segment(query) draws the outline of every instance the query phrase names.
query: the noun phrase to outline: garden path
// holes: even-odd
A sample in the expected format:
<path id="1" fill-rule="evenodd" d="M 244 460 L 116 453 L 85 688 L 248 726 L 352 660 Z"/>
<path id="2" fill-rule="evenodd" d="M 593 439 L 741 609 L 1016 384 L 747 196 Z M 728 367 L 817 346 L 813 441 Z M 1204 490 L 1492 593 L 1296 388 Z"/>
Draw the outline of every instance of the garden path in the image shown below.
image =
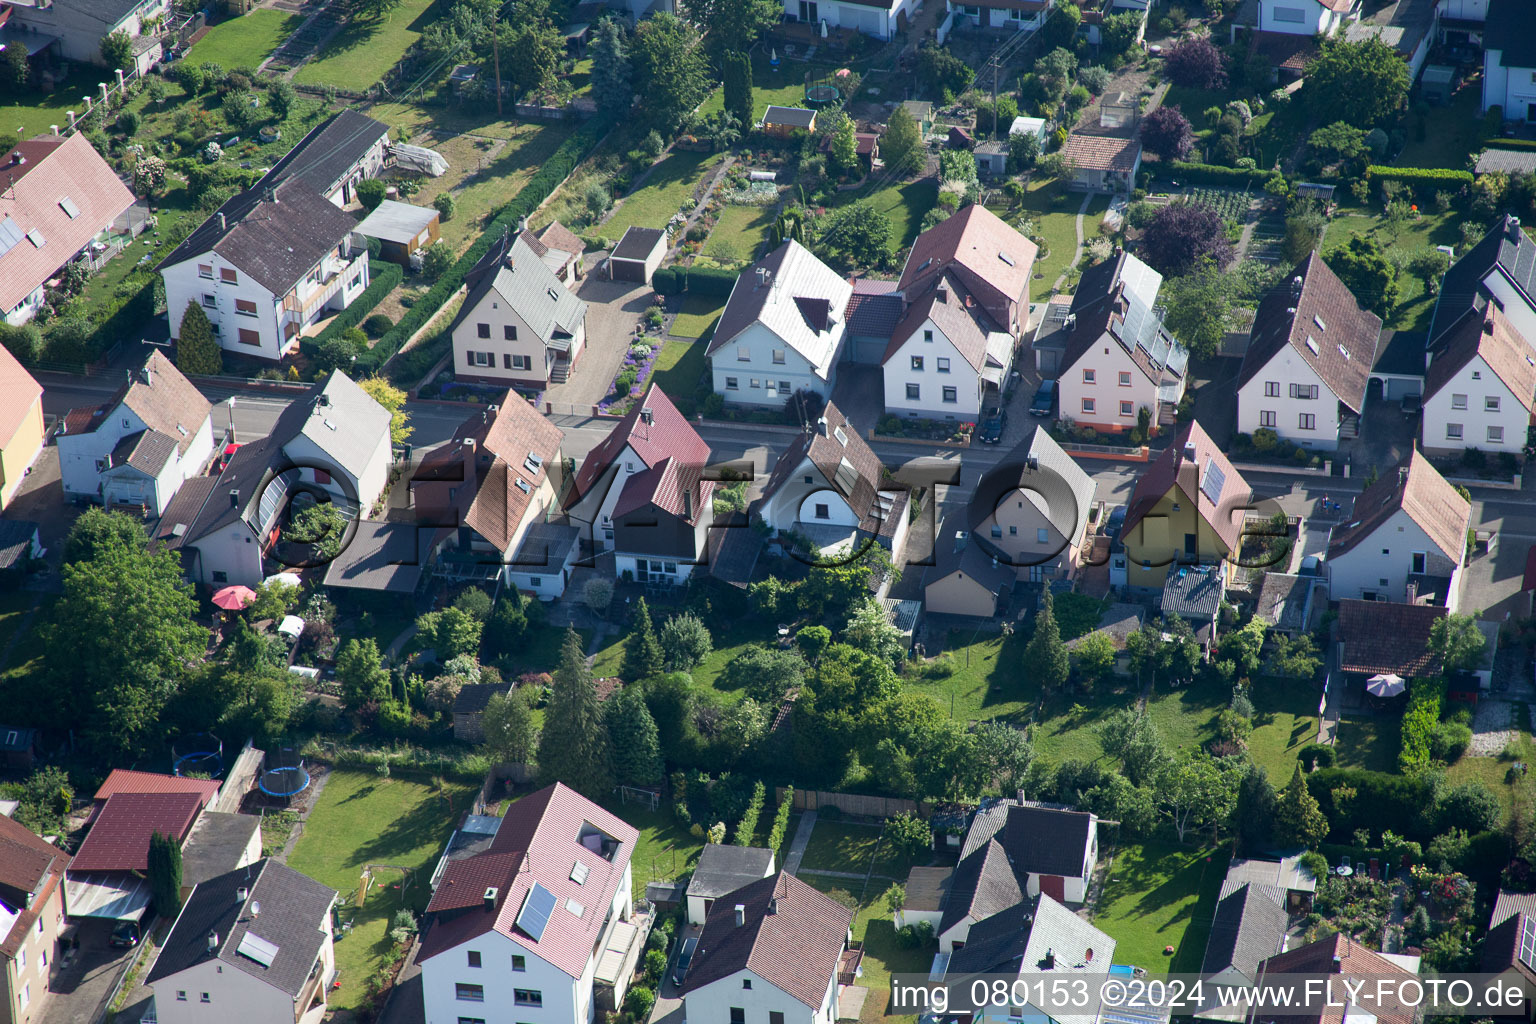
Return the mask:
<path id="1" fill-rule="evenodd" d="M 668 259 L 677 259 L 689 230 L 702 216 L 722 178 L 736 162 L 736 157 L 732 154 L 725 157 L 710 177 L 701 194 L 699 199 L 681 227 L 673 236 L 674 244 L 668 255 Z"/>
<path id="2" fill-rule="evenodd" d="M 785 873 L 793 875 L 798 872 L 817 820 L 817 811 L 808 809 L 803 815 L 799 823 L 789 851 L 785 858 L 783 869 Z"/>
<path id="3" fill-rule="evenodd" d="M 1093 196 L 1091 192 L 1085 194 L 1075 219 L 1076 246 L 1072 258 L 1053 285 L 1053 291 L 1059 292 L 1065 285 L 1069 272 L 1078 265 L 1083 252 L 1084 230 L 1084 217 Z"/>

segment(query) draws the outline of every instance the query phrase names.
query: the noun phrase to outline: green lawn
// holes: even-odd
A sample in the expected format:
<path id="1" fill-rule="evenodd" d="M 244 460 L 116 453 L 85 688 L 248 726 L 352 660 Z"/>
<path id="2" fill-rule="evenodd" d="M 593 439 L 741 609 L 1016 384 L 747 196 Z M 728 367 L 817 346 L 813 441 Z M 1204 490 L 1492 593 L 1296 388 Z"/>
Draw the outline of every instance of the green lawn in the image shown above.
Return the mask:
<path id="1" fill-rule="evenodd" d="M 708 171 L 722 159 L 722 154 L 674 151 L 651 169 L 649 176 L 639 190 L 623 198 L 619 206 L 601 228 L 604 237 L 619 238 L 629 226 L 664 228 L 670 218 L 692 202 L 695 188 Z"/>
<path id="2" fill-rule="evenodd" d="M 703 838 L 695 837 L 673 817 L 670 806 L 664 803 L 659 811 L 653 812 L 636 803 L 624 803 L 611 799 L 603 803 L 608 810 L 639 830 L 640 837 L 631 861 L 637 897 L 642 892 L 646 883 L 652 881 L 667 881 L 679 878 L 692 870 L 705 842 Z"/>
<path id="3" fill-rule="evenodd" d="M 713 327 L 724 307 L 724 300 L 720 298 L 689 293 L 684 298 L 680 312 L 675 317 L 669 333 L 676 337 L 696 339 L 702 340 L 708 331 Z M 666 351 L 660 359 L 666 360 Z"/>
<path id="4" fill-rule="evenodd" d="M 1052 293 L 1055 280 L 1070 266 L 1076 246 L 1076 216 L 1082 202 L 1082 195 L 1068 191 L 1062 181 L 1052 180 L 1043 182 L 1032 181 L 1022 201 L 1005 209 L 993 209 L 1015 226 L 1024 227 L 1026 220 L 1034 226 L 1029 233 L 1045 240 L 1043 250 L 1036 260 L 1032 296 L 1037 299 L 1047 298 Z M 1095 196 L 1090 199 L 1088 209 L 1084 216 L 1083 232 L 1085 242 L 1097 236 L 1100 222 L 1108 203 L 1107 196 Z"/>
<path id="5" fill-rule="evenodd" d="M 1447 779 L 1450 785 L 1473 781 L 1481 782 L 1498 798 L 1507 819 L 1512 810 L 1517 788 L 1525 779 L 1517 774 L 1512 782 L 1510 772 L 1514 761 L 1498 757 L 1484 757 L 1464 756 L 1447 768 Z M 1521 730 L 1517 742 L 1520 752 L 1518 760 L 1528 765 L 1536 757 L 1536 745 L 1528 732 Z M 1522 706 L 1519 711 L 1521 722 L 1526 720 L 1527 712 Z"/>
<path id="6" fill-rule="evenodd" d="M 1199 972 L 1215 907 L 1230 855 L 1226 850 L 1193 849 L 1164 843 L 1124 844 L 1114 851 L 1114 859 L 1092 923 L 1116 939 L 1115 962 L 1144 968 L 1150 973 Z M 1162 951 L 1170 945 L 1175 951 L 1170 957 Z"/>
<path id="7" fill-rule="evenodd" d="M 20 128 L 22 138 L 49 133 L 53 124 L 65 129 L 68 124 L 68 111 L 74 110 L 78 116 L 84 116 L 86 109 L 86 97 L 91 97 L 93 102 L 100 99 L 99 83 L 113 81 L 113 76 L 104 69 L 78 62 L 68 78 L 49 93 L 27 92 L 18 100 L 9 98 L 0 103 L 0 134 L 8 135 Z"/>
<path id="8" fill-rule="evenodd" d="M 305 20 L 303 15 L 285 13 L 275 9 L 257 9 L 243 16 L 230 18 L 217 24 L 190 49 L 184 59 L 199 64 L 210 62 L 218 64 L 227 70 L 237 68 L 255 69 L 280 46 Z"/>
<path id="9" fill-rule="evenodd" d="M 1468 155 L 1477 153 L 1481 148 L 1483 122 L 1479 110 L 1481 100 L 1480 91 L 1474 86 L 1461 89 L 1448 106 L 1426 107 L 1423 138 L 1414 124 L 1416 118 L 1410 114 L 1406 145 L 1394 162 L 1397 166 L 1460 169 L 1469 169 Z"/>
<path id="10" fill-rule="evenodd" d="M 686 405 L 687 409 L 693 409 L 694 396 L 700 380 L 706 369 L 706 356 L 707 344 L 701 340 L 695 342 L 665 341 L 653 372 L 652 381 L 682 409 Z"/>
<path id="11" fill-rule="evenodd" d="M 702 663 L 694 667 L 690 673 L 695 686 L 702 689 L 715 689 L 729 700 L 738 700 L 744 695 L 737 691 L 720 689 L 716 686 L 717 678 L 729 662 L 751 643 L 774 643 L 774 626 L 747 619 L 712 627 L 714 650 Z M 597 652 L 594 661 L 594 675 L 599 676 L 619 676 L 623 655 L 623 643 L 628 627 L 626 623 L 621 633 L 606 647 Z M 650 614 L 657 630 L 674 610 L 651 603 Z"/>
<path id="12" fill-rule="evenodd" d="M 1318 729 L 1317 708 L 1317 695 L 1310 686 L 1299 686 L 1293 681 L 1261 680 L 1254 683 L 1251 698 L 1255 708 L 1255 727 L 1249 741 L 1249 751 L 1254 762 L 1264 768 L 1272 784 L 1280 788 L 1292 777 L 1299 749 L 1307 744 L 1316 742 Z"/>
<path id="13" fill-rule="evenodd" d="M 580 97 L 589 94 L 592 89 L 591 75 L 593 62 L 591 58 L 585 58 L 575 62 L 572 72 L 565 78 L 573 90 L 572 97 Z"/>
<path id="14" fill-rule="evenodd" d="M 933 179 L 928 178 L 903 185 L 891 185 L 873 192 L 859 189 L 840 194 L 833 206 L 843 206 L 858 201 L 867 201 L 891 224 L 891 244 L 896 250 L 911 245 L 920 231 L 922 217 L 937 204 L 937 182 Z"/>
<path id="15" fill-rule="evenodd" d="M 1021 632 L 1006 638 L 996 633 L 971 634 L 951 631 L 945 642 L 945 650 L 953 658 L 954 673 L 944 678 L 921 678 L 915 675 L 904 677 L 905 688 L 933 696 L 954 719 L 961 722 L 997 718 L 1020 723 L 1038 696 L 1038 689 L 1016 671 L 1028 639 Z"/>
<path id="16" fill-rule="evenodd" d="M 1139 686 L 1131 680 L 1115 677 L 1101 682 L 1090 692 L 1056 697 L 1046 702 L 1041 719 L 1030 734 L 1037 753 L 1056 763 L 1071 759 L 1093 761 L 1104 755 L 1097 729 L 1109 715 L 1121 709 L 1135 707 Z"/>
<path id="17" fill-rule="evenodd" d="M 556 628 L 544 628 L 526 633 L 522 644 L 516 652 L 510 656 L 508 669 L 503 674 L 510 679 L 523 672 L 553 672 L 559 665 L 561 651 L 565 637 L 565 630 Z M 590 643 L 593 631 L 586 629 L 577 629 L 584 652 Z M 598 677 L 606 674 L 598 671 Z"/>
<path id="18" fill-rule="evenodd" d="M 1346 203 L 1331 221 L 1325 233 L 1322 248 L 1324 252 L 1348 242 L 1354 236 L 1374 237 L 1386 252 L 1396 251 L 1406 257 L 1419 250 L 1439 245 L 1456 245 L 1460 240 L 1459 226 L 1463 218 L 1454 210 L 1444 215 L 1437 215 L 1432 210 L 1423 213 L 1417 221 L 1410 221 L 1394 239 L 1381 214 L 1381 203 L 1374 199 L 1366 208 Z M 1399 294 L 1398 305 L 1387 320 L 1388 326 L 1401 330 L 1426 330 L 1435 305 L 1434 299 L 1425 290 L 1422 281 L 1403 271 L 1398 277 Z"/>
<path id="19" fill-rule="evenodd" d="M 765 245 L 774 220 L 774 207 L 728 205 L 722 210 L 705 246 L 705 252 L 718 259 L 743 263 L 755 261 L 761 247 Z M 721 247 L 727 247 L 723 254 Z"/>
<path id="20" fill-rule="evenodd" d="M 0 702 L 13 693 L 16 698 L 25 700 L 23 694 L 33 677 L 43 670 L 43 644 L 38 626 L 48 621 L 52 604 L 58 598 L 53 595 L 45 595 L 32 621 L 31 627 L 19 636 L 4 669 L 0 671 Z M 7 614 L 5 621 L 12 632 L 19 628 L 20 620 Z M 16 691 L 9 690 L 13 686 L 17 687 Z"/>
<path id="21" fill-rule="evenodd" d="M 893 973 L 926 973 L 931 965 L 936 945 L 925 948 L 906 948 L 897 943 L 891 917 L 884 900 L 885 880 L 872 880 L 869 891 L 861 896 L 856 889 L 850 893 L 858 904 L 852 924 L 853 939 L 864 942 L 863 974 L 857 983 L 869 991 L 860 1017 L 861 1024 L 888 1024 L 893 1018 L 886 1015 Z M 838 890 L 849 892 L 850 880 L 807 873 L 802 880 L 824 892 Z"/>
<path id="22" fill-rule="evenodd" d="M 399 6 L 379 19 L 360 19 L 350 24 L 330 40 L 316 57 L 300 69 L 294 79 L 297 84 L 328 85 L 356 92 L 363 92 L 390 71 L 435 17 L 431 12 L 436 0 L 404 0 Z"/>
<path id="23" fill-rule="evenodd" d="M 817 819 L 801 865 L 807 870 L 825 870 L 845 872 L 863 872 L 869 868 L 881 836 L 881 828 L 877 826 Z"/>
<path id="24" fill-rule="evenodd" d="M 829 66 L 819 66 L 795 63 L 783 70 L 773 70 L 770 65 L 767 52 L 760 45 L 752 55 L 754 122 L 760 120 L 769 105 L 805 107 L 805 73 L 809 70 L 815 80 L 835 69 Z M 702 106 L 701 113 L 708 115 L 724 109 L 723 89 L 716 89 Z M 742 128 L 750 131 L 751 125 Z"/>
<path id="25" fill-rule="evenodd" d="M 1397 772 L 1397 760 L 1400 747 L 1401 719 L 1396 714 L 1373 718 L 1340 718 L 1334 744 L 1338 766 L 1389 772 Z M 1277 786 L 1283 785 L 1289 776 L 1284 780 L 1271 778 Z"/>
<path id="26" fill-rule="evenodd" d="M 339 912 L 343 921 L 351 920 L 352 930 L 336 942 L 336 965 L 340 972 L 340 988 L 329 997 L 334 1008 L 355 1009 L 363 1005 L 366 979 L 394 955 L 395 948 L 388 935 L 395 912 L 405 907 L 421 912 L 430 897 L 430 872 L 461 815 L 472 805 L 474 786 L 450 783 L 438 788 L 412 781 L 382 777 L 373 772 L 333 771 L 329 775 L 289 860 L 289 866 L 338 891 L 347 905 Z M 357 905 L 362 870 L 369 864 L 407 868 L 410 873 L 403 889 L 400 871 L 378 870 L 362 906 Z"/>

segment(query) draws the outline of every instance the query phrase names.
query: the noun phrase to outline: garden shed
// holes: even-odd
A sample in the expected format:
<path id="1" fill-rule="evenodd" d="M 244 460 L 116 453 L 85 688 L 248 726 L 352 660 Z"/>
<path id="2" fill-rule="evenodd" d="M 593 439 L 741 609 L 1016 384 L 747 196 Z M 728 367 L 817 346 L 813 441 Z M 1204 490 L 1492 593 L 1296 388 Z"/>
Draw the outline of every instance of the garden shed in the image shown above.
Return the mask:
<path id="1" fill-rule="evenodd" d="M 665 229 L 630 226 L 613 251 L 608 262 L 610 279 L 636 282 L 649 285 L 667 250 L 667 233 Z"/>

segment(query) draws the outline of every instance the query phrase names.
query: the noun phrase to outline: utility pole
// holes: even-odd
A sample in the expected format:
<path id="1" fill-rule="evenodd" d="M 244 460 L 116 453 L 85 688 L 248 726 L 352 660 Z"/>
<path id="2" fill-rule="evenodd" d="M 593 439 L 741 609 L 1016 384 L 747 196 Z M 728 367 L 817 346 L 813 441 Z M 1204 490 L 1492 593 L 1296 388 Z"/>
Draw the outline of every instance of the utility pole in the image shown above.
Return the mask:
<path id="1" fill-rule="evenodd" d="M 493 36 L 493 52 L 496 104 L 498 119 L 502 119 L 502 84 L 499 69 L 499 44 L 497 24 L 499 18 L 493 18 L 492 24 Z"/>

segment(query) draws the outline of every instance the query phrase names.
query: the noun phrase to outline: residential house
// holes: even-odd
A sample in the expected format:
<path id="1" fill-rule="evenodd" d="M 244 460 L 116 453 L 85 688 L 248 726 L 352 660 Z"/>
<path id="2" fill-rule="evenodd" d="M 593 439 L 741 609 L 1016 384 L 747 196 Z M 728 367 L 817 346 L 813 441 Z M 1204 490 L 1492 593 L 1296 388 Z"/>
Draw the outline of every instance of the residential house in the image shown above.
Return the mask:
<path id="1" fill-rule="evenodd" d="M 1451 48 L 1482 48 L 1484 32 L 1491 0 L 1442 0 L 1439 11 L 1438 40 Z"/>
<path id="2" fill-rule="evenodd" d="M 1422 408 L 1421 441 L 1424 451 L 1454 453 L 1470 448 L 1521 455 L 1536 408 L 1536 350 L 1516 332 L 1511 322 L 1495 304 L 1488 304 L 1481 317 L 1465 315 L 1442 340 L 1429 365 Z"/>
<path id="3" fill-rule="evenodd" d="M 587 1024 L 595 1018 L 594 981 L 615 932 L 626 931 L 632 918 L 634 895 L 630 861 L 639 833 L 619 818 L 558 782 L 511 803 L 488 850 L 447 864 L 428 904 L 419 954 L 426 1024 L 454 1024 L 460 1017 L 509 1024 L 531 1013 L 552 1024 Z M 614 994 L 621 1005 L 625 989 L 621 978 Z"/>
<path id="4" fill-rule="evenodd" d="M 1536 10 L 1523 0 L 1489 0 L 1486 20 L 1482 27 L 1484 77 L 1482 96 L 1482 110 L 1485 114 L 1496 108 L 1501 110 L 1504 121 L 1536 122 Z"/>
<path id="5" fill-rule="evenodd" d="M 1360 15 L 1361 0 L 1259 0 L 1258 31 L 1311 37 L 1316 36 L 1331 36 L 1342 26 Z"/>
<path id="6" fill-rule="evenodd" d="M 734 405 L 782 406 L 799 391 L 813 391 L 824 399 L 831 396 L 847 330 L 846 313 L 854 288 L 797 241 L 788 239 L 737 279 L 707 350 L 712 369 L 714 390 Z"/>
<path id="7" fill-rule="evenodd" d="M 1360 306 L 1351 292 L 1315 250 L 1295 269 L 1288 282 L 1271 291 L 1260 303 L 1250 330 L 1250 340 L 1237 381 L 1239 432 L 1250 434 L 1259 429 L 1270 429 L 1280 438 L 1308 448 L 1335 450 L 1341 439 L 1357 437 L 1367 386 L 1381 338 L 1382 319 Z"/>
<path id="8" fill-rule="evenodd" d="M 1254 615 L 1266 622 L 1271 630 L 1289 635 L 1310 632 L 1318 615 L 1326 605 L 1326 583 L 1316 575 L 1306 575 L 1265 572 L 1255 599 Z"/>
<path id="9" fill-rule="evenodd" d="M 96 0 L 67 3 L 35 3 L 22 0 L 0 1 L 0 43 L 25 45 L 28 56 L 35 59 L 44 54 L 67 61 L 102 65 L 101 44 L 108 36 L 121 32 L 131 39 L 132 70 L 142 74 L 150 70 L 162 57 L 161 25 L 173 6 L 164 0 Z"/>
<path id="10" fill-rule="evenodd" d="M 574 522 L 580 523 L 598 553 L 615 548 L 614 511 L 629 478 L 669 459 L 681 464 L 704 468 L 710 461 L 710 449 L 665 394 L 653 383 L 639 402 L 610 431 L 607 437 L 583 457 L 571 485 L 565 490 L 561 503 Z"/>
<path id="11" fill-rule="evenodd" d="M 64 888 L 70 857 L 62 849 L 42 839 L 7 816 L 0 816 L 0 998 L 5 1008 L 0 1020 L 8 1024 L 27 1024 L 44 1019 L 51 998 L 51 978 L 61 952 L 60 934 L 64 926 Z"/>
<path id="12" fill-rule="evenodd" d="M 969 531 L 956 529 L 948 543 L 943 540 L 944 530 L 935 544 L 934 564 L 924 572 L 924 607 L 928 613 L 992 619 L 1006 607 L 1018 577 L 1018 571 L 1002 557 L 1002 553 L 985 545 L 980 538 L 973 539 Z"/>
<path id="13" fill-rule="evenodd" d="M 815 131 L 816 111 L 804 108 L 774 105 L 770 105 L 766 108 L 763 118 L 758 127 L 766 134 L 775 138 L 788 139 L 795 131 L 811 132 Z"/>
<path id="14" fill-rule="evenodd" d="M 714 481 L 704 479 L 704 468 L 681 457 L 667 456 L 651 467 L 637 472 L 625 480 L 612 513 L 616 574 L 643 583 L 670 585 L 685 581 L 697 567 L 707 564 L 707 553 L 714 516 L 713 501 Z"/>
<path id="15" fill-rule="evenodd" d="M 1141 164 L 1143 150 L 1135 124 L 1134 110 L 1131 119 L 1125 123 L 1111 122 L 1107 109 L 1098 123 L 1078 128 L 1070 134 L 1062 152 L 1073 174 L 1069 187 L 1078 190 L 1101 192 L 1124 193 L 1134 188 Z"/>
<path id="16" fill-rule="evenodd" d="M 780 872 L 742 887 L 716 900 L 709 913 L 682 987 L 684 1017 L 701 1021 L 733 1021 L 737 1024 L 824 1024 L 839 1019 L 839 982 L 853 911 L 788 873 Z"/>
<path id="17" fill-rule="evenodd" d="M 65 415 L 55 435 L 64 495 L 74 501 L 99 502 L 109 508 L 118 505 L 141 506 L 148 515 L 160 516 L 186 481 L 201 474 L 214 455 L 210 403 L 164 354 L 154 350 L 139 371 L 129 371 L 127 380 L 110 399 L 98 405 L 76 408 Z"/>
<path id="18" fill-rule="evenodd" d="M 1132 39 L 1133 45 L 1140 46 L 1143 42 L 1151 4 L 1151 0 L 1090 0 L 1083 6 L 1081 23 L 1086 39 L 1091 45 L 1098 46 L 1104 41 L 1103 26 L 1108 18 L 1127 15 L 1137 18 L 1136 31 Z"/>
<path id="19" fill-rule="evenodd" d="M 1325 560 L 1330 600 L 1358 599 L 1376 601 L 1439 604 L 1454 612 L 1459 606 L 1462 566 L 1465 561 L 1471 506 L 1417 449 L 1404 462 L 1386 472 L 1355 499 L 1349 521 L 1331 528 Z"/>
<path id="20" fill-rule="evenodd" d="M 1499 975 L 1499 983 L 1516 986 L 1521 992 L 1527 1009 L 1536 993 L 1536 894 L 1509 892 L 1500 888 L 1491 915 L 1480 968 L 1483 973 Z M 1529 1020 L 1530 1014 L 1528 1009 L 1524 1016 Z"/>
<path id="21" fill-rule="evenodd" d="M 477 743 L 484 742 L 483 715 L 493 696 L 509 694 L 510 688 L 504 683 L 472 683 L 461 687 L 451 708 L 454 739 L 463 742 Z"/>
<path id="22" fill-rule="evenodd" d="M 1024 32 L 1034 32 L 1043 26 L 1055 4 L 1052 0 L 946 0 L 946 7 L 954 24 L 983 28 L 1008 28 Z"/>
<path id="23" fill-rule="evenodd" d="M 1097 815 L 1060 806 L 1009 798 L 978 809 L 971 822 L 949 888 L 949 893 L 937 932 L 941 952 L 949 952 L 967 942 L 971 926 L 1027 898 L 1044 894 L 1059 902 L 1083 903 L 1098 855 Z"/>
<path id="24" fill-rule="evenodd" d="M 1198 422 L 1188 423 L 1138 480 L 1130 498 L 1121 536 L 1125 551 L 1112 554 L 1110 580 L 1145 589 L 1162 589 L 1171 565 L 1221 566 L 1238 552 L 1250 487 Z"/>
<path id="25" fill-rule="evenodd" d="M 527 230 L 514 235 L 509 231 L 487 251 L 466 278 L 467 295 L 451 328 L 456 379 L 538 390 L 565 381 L 585 350 L 587 304 L 576 297 L 538 255 L 548 248 Z"/>
<path id="26" fill-rule="evenodd" d="M 1038 247 L 979 203 L 973 204 L 918 236 L 906 261 L 898 284 L 906 309 L 893 331 L 883 358 L 886 414 L 975 422 L 986 408 L 997 404 L 1013 367 L 1014 351 L 1027 318 L 1029 282 Z"/>
<path id="27" fill-rule="evenodd" d="M 384 491 L 392 461 L 391 415 L 339 369 L 286 406 L 266 437 L 240 445 L 217 476 L 201 477 L 184 485 L 161 518 L 155 538 L 167 547 L 181 552 L 188 577 L 208 585 L 258 585 L 267 575 L 265 561 L 279 537 L 289 504 L 298 495 L 334 503 L 346 514 L 366 513 Z M 291 555 L 301 560 L 313 556 L 299 550 Z"/>
<path id="28" fill-rule="evenodd" d="M 1496 304 L 1519 336 L 1536 347 L 1536 241 L 1523 231 L 1518 217 L 1506 216 L 1475 245 L 1452 264 L 1443 278 L 1429 330 L 1427 348 L 1432 353 L 1441 347 L 1462 318 L 1470 314 L 1480 319 L 1488 304 Z"/>
<path id="29" fill-rule="evenodd" d="M 1157 301 L 1164 278 L 1136 257 L 1119 250 L 1107 260 L 1089 267 L 1082 275 L 1063 328 L 1065 336 L 1059 358 L 1059 407 L 1061 419 L 1108 433 L 1123 433 L 1142 425 L 1144 415 L 1150 428 L 1172 424 L 1187 386 L 1188 350 L 1167 331 Z"/>
<path id="30" fill-rule="evenodd" d="M 1366 677 L 1378 674 L 1395 674 L 1405 678 L 1438 676 L 1442 669 L 1440 658 L 1429 647 L 1429 636 L 1434 623 L 1448 614 L 1446 607 L 1426 604 L 1387 603 L 1347 598 L 1339 602 L 1338 618 L 1341 640 L 1338 661 L 1340 671 Z"/>
<path id="31" fill-rule="evenodd" d="M 181 321 L 189 304 L 200 305 L 222 349 L 276 362 L 297 349 L 302 334 L 357 299 L 369 284 L 368 247 L 353 218 L 300 180 L 284 180 L 272 185 L 259 184 L 229 199 L 156 267 L 164 279 L 172 338 L 179 338 Z"/>
<path id="32" fill-rule="evenodd" d="M 919 4 L 913 0 L 788 0 L 783 0 L 785 19 L 815 25 L 823 22 L 830 28 L 850 29 L 884 41 L 899 33 L 907 31 L 909 21 Z"/>
<path id="33" fill-rule="evenodd" d="M 608 260 L 609 275 L 611 280 L 622 280 L 649 286 L 668 250 L 669 234 L 666 228 L 653 228 L 630 226 L 613 250 Z"/>
<path id="34" fill-rule="evenodd" d="M 45 300 L 45 286 L 94 241 L 102 237 L 135 202 L 133 194 L 90 143 L 83 131 L 66 137 L 44 136 L 17 143 L 0 161 L 0 252 L 0 319 L 17 326 L 31 320 Z M 0 11 L 20 9 L 0 2 Z M 47 11 L 64 6 L 50 3 Z"/>
<path id="35" fill-rule="evenodd" d="M 343 109 L 312 129 L 266 173 L 256 187 L 274 187 L 289 181 L 301 182 L 303 188 L 324 197 L 341 209 L 351 205 L 356 198 L 356 185 L 365 179 L 377 177 L 384 168 L 389 153 L 389 125 L 351 109 Z"/>
<path id="36" fill-rule="evenodd" d="M 4 509 L 16 495 L 24 478 L 43 448 L 45 433 L 41 402 L 43 388 L 26 370 L 8 350 L 0 349 L 0 510 Z"/>
<path id="37" fill-rule="evenodd" d="M 437 243 L 440 236 L 439 228 L 440 214 L 435 208 L 415 206 L 408 203 L 385 199 L 358 224 L 357 230 L 361 234 L 380 243 L 379 258 L 410 268 L 414 255 Z"/>
<path id="38" fill-rule="evenodd" d="M 1410 990 L 1396 987 L 1417 977 L 1419 966 L 1419 956 L 1376 952 L 1344 932 L 1335 934 L 1276 954 L 1260 961 L 1258 971 L 1270 984 L 1285 984 L 1285 975 L 1323 976 L 1339 975 L 1338 981 L 1329 987 L 1336 995 L 1326 1000 L 1309 1001 L 1308 1008 L 1286 1015 L 1297 1024 L 1334 1024 L 1368 1014 L 1379 1024 L 1413 1024 L 1421 1015 L 1410 1007 L 1397 1008 L 1391 1000 L 1380 1002 L 1367 998 L 1364 1006 L 1354 1001 L 1359 997 L 1346 993 L 1362 991 L 1366 984 L 1380 991 L 1406 992 Z"/>
<path id="39" fill-rule="evenodd" d="M 1043 424 L 1033 424 L 996 470 L 988 472 L 978 485 L 967 516 L 971 532 L 988 547 L 1001 553 L 1003 562 L 1015 570 L 1020 578 L 1035 582 L 1073 578 L 1087 535 L 1088 520 L 1095 493 L 1094 480 L 1062 449 Z"/>
<path id="40" fill-rule="evenodd" d="M 772 850 L 758 848 L 707 843 L 701 853 L 686 887 L 685 896 L 689 924 L 702 927 L 716 902 L 748 885 L 775 874 L 775 858 Z"/>
<path id="41" fill-rule="evenodd" d="M 1162 614 L 1166 617 L 1180 618 L 1189 623 L 1203 650 L 1209 653 L 1216 641 L 1220 608 L 1225 596 L 1226 575 L 1222 566 L 1207 565 L 1187 566 L 1174 565 L 1169 568 L 1160 597 Z"/>
<path id="42" fill-rule="evenodd" d="M 1051 980 L 1042 984 L 1074 986 L 1082 982 L 1094 987 L 1110 973 L 1117 945 L 1116 940 L 1044 892 L 1021 900 L 972 925 L 967 940 L 935 955 L 929 977 L 942 977 L 953 990 L 964 991 L 976 981 L 1002 977 L 1052 975 Z M 1006 1024 L 1023 1020 L 1054 1021 L 1058 1024 L 1094 1024 L 1095 1012 L 1071 1013 L 1066 1003 L 1050 1004 L 1048 1011 L 1026 997 L 1032 985 L 1015 983 L 1011 988 L 1020 1001 L 1001 1005 L 969 1005 L 956 1018 L 974 1024 Z"/>
<path id="43" fill-rule="evenodd" d="M 1277 886 L 1248 881 L 1225 881 L 1222 887 L 1214 916 L 1200 973 L 1219 985 L 1246 986 L 1258 981 L 1258 963 L 1284 949 L 1289 923 L 1285 891 Z M 1247 1019 L 1246 1008 L 1222 1004 L 1213 991 L 1197 1015 L 1198 1019 L 1237 1022 Z"/>
<path id="44" fill-rule="evenodd" d="M 328 1012 L 327 995 L 336 974 L 331 920 L 338 893 L 271 858 L 201 881 L 190 894 L 160 950 L 146 981 L 153 993 L 156 1019 L 171 1024 L 195 1024 L 211 1017 L 318 1024 Z"/>
<path id="45" fill-rule="evenodd" d="M 905 487 L 885 481 L 883 463 L 835 404 L 829 402 L 817 423 L 803 431 L 777 459 L 759 501 L 754 503 L 753 512 L 778 534 L 793 533 L 811 540 L 825 554 L 858 552 L 872 539 L 890 550 L 894 564 L 902 565 L 909 528 L 909 493 Z"/>

